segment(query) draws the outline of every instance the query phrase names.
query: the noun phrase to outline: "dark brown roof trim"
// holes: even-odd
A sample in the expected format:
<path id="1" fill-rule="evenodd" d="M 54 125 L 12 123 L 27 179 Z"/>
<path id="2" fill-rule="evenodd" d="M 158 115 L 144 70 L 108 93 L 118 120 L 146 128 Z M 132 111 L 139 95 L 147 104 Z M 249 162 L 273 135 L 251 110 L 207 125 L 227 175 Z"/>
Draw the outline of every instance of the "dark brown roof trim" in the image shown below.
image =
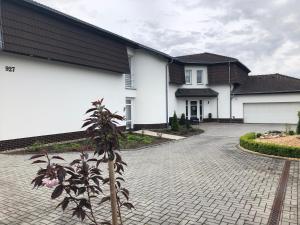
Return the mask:
<path id="1" fill-rule="evenodd" d="M 90 30 L 100 34 L 103 36 L 113 39 L 129 46 L 136 49 L 140 48 L 150 52 L 156 55 L 158 55 L 168 59 L 170 60 L 174 58 L 167 54 L 146 46 L 126 38 L 91 24 L 69 15 L 61 12 L 59 11 L 37 2 L 30 0 L 10 0 L 16 3 L 25 5 L 48 14 L 62 20 L 67 20 L 67 21 L 82 27 L 82 28 Z"/>
<path id="2" fill-rule="evenodd" d="M 178 97 L 217 97 L 219 93 L 209 88 L 180 88 L 175 92 L 175 96 Z"/>
<path id="3" fill-rule="evenodd" d="M 223 64 L 232 63 L 236 63 L 242 67 L 249 73 L 252 71 L 246 66 L 238 60 L 229 60 L 231 61 L 227 61 L 213 62 L 202 61 L 196 62 L 182 62 L 186 65 L 212 65 Z M 183 61 L 178 60 L 181 62 Z"/>
<path id="4" fill-rule="evenodd" d="M 278 94 L 293 93 L 300 93 L 300 90 L 287 90 L 285 91 L 274 91 L 258 92 L 249 92 L 237 93 L 239 92 L 235 93 L 233 91 L 232 95 L 234 96 L 235 95 L 249 95 L 264 94 Z"/>

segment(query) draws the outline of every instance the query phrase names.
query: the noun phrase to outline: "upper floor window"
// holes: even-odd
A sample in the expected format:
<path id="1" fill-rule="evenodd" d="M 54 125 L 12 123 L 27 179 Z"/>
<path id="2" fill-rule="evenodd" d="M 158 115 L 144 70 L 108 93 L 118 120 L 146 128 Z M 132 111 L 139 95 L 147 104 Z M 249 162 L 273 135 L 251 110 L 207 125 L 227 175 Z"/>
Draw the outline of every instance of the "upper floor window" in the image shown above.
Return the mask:
<path id="1" fill-rule="evenodd" d="M 192 84 L 192 70 L 186 70 L 185 73 L 185 84 Z"/>
<path id="2" fill-rule="evenodd" d="M 202 84 L 203 82 L 203 70 L 197 70 L 197 84 Z"/>
<path id="3" fill-rule="evenodd" d="M 136 88 L 134 86 L 134 77 L 132 71 L 132 57 L 129 57 L 129 62 L 130 74 L 125 74 L 125 88 L 130 89 Z"/>
<path id="4" fill-rule="evenodd" d="M 125 74 L 125 88 L 130 89 L 134 89 L 134 83 L 133 74 Z"/>

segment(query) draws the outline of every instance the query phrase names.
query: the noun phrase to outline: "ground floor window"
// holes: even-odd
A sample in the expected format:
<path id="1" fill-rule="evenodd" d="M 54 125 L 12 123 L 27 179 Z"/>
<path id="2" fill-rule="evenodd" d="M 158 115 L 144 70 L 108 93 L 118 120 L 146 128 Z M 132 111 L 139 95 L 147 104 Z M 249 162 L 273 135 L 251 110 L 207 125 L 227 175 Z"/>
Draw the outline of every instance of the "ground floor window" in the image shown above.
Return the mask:
<path id="1" fill-rule="evenodd" d="M 186 100 L 186 119 L 188 119 L 188 114 L 189 116 L 188 109 L 188 100 Z"/>
<path id="2" fill-rule="evenodd" d="M 200 121 L 204 120 L 203 119 L 203 102 L 201 99 L 199 102 L 199 107 Z"/>
<path id="3" fill-rule="evenodd" d="M 126 127 L 127 129 L 131 129 L 133 128 L 132 117 L 133 100 L 133 99 L 130 98 L 126 98 L 126 110 L 125 108 L 126 112 Z"/>

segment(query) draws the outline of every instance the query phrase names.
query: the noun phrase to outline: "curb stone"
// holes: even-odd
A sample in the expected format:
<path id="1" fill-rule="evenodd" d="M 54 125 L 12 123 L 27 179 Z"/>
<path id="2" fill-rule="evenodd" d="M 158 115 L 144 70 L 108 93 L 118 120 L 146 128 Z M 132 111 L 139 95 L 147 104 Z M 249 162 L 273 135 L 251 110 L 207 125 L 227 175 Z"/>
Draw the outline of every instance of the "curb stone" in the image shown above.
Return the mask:
<path id="1" fill-rule="evenodd" d="M 285 160 L 296 161 L 300 161 L 300 158 L 293 158 L 280 156 L 272 155 L 265 154 L 257 152 L 250 150 L 244 148 L 238 144 L 236 146 L 237 150 L 238 149 L 245 152 L 257 155 L 264 157 L 279 159 Z"/>

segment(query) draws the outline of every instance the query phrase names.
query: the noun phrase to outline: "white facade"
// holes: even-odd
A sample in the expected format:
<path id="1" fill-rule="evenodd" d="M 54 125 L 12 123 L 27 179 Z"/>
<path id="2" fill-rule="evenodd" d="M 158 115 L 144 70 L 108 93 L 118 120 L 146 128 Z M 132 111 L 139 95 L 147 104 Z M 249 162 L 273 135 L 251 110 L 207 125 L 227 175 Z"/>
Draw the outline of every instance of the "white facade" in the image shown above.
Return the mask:
<path id="1" fill-rule="evenodd" d="M 4 140 L 80 131 L 85 111 L 89 108 L 92 101 L 103 98 L 108 108 L 124 116 L 129 106 L 131 111 L 130 128 L 135 126 L 165 124 L 175 111 L 179 118 L 183 112 L 189 119 L 196 106 L 196 118 L 205 119 L 211 115 L 212 119 L 230 119 L 230 85 L 208 85 L 207 69 L 205 66 L 186 66 L 184 70 L 192 70 L 191 84 L 175 85 L 168 82 L 168 60 L 160 56 L 142 49 L 128 49 L 128 54 L 131 59 L 131 73 L 134 84 L 131 88 L 126 88 L 125 81 L 125 75 L 91 68 L 44 60 L 31 57 L 5 53 L 0 53 L 0 102 L 1 106 L 0 117 L 0 140 Z M 254 108 L 253 103 L 260 103 L 265 104 L 262 108 L 267 107 L 271 103 L 300 103 L 300 94 L 293 94 L 238 95 L 232 97 L 232 119 L 244 119 L 248 122 L 255 121 L 249 117 L 249 112 Z M 218 93 L 218 97 L 176 98 L 175 93 L 178 88 L 210 88 Z M 287 120 L 283 119 L 290 114 L 280 113 L 281 118 L 276 121 L 296 123 L 296 119 Z M 197 84 L 197 70 L 202 70 L 202 84 Z M 4 71 L 6 66 L 16 67 L 14 72 Z M 259 122 L 268 122 L 269 115 L 265 115 Z M 253 107 L 245 111 L 245 105 L 249 107 L 250 103 Z M 296 109 L 290 106 L 289 111 Z"/>
<path id="2" fill-rule="evenodd" d="M 214 86 L 210 86 L 210 88 L 219 93 L 217 101 L 218 101 L 218 115 L 215 117 L 213 118 L 230 118 L 230 85 L 212 85 Z"/>
<path id="3" fill-rule="evenodd" d="M 124 115 L 125 100 L 124 99 L 124 83 L 123 76 L 120 74 L 68 64 L 36 59 L 31 57 L 0 53 L 0 58 L 0 121 L 0 140 L 20 138 L 45 135 L 79 131 L 85 116 L 85 112 L 91 105 L 90 103 L 98 99 L 104 98 L 106 106 L 112 110 Z M 5 72 L 5 66 L 11 66 L 15 67 L 15 72 Z"/>
<path id="4" fill-rule="evenodd" d="M 135 90 L 133 91 L 136 95 L 134 99 L 134 124 L 161 124 L 166 123 L 166 77 L 167 65 L 168 61 L 162 57 L 149 53 L 144 50 L 135 50 L 132 56 L 133 61 L 131 71 L 134 75 L 135 83 Z M 133 95 L 129 95 L 125 97 L 130 97 Z M 129 92 L 127 90 L 127 95 Z"/>

